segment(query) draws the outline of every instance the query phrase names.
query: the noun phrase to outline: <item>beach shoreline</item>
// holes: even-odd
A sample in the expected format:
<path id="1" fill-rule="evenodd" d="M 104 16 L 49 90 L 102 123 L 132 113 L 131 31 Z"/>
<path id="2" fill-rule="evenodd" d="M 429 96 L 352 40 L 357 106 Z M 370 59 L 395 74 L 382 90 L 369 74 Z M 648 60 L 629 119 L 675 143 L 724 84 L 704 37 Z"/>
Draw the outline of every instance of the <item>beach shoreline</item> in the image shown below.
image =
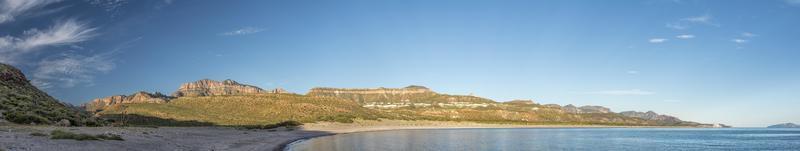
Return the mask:
<path id="1" fill-rule="evenodd" d="M 380 131 L 426 129 L 454 129 L 477 128 L 659 128 L 664 127 L 636 126 L 571 125 L 531 125 L 493 124 L 470 122 L 436 121 L 366 120 L 358 120 L 353 123 L 334 123 L 328 122 L 308 123 L 296 128 L 254 129 L 241 129 L 229 127 L 99 127 L 65 127 L 43 126 L 9 125 L 0 126 L 0 149 L 9 151 L 16 150 L 105 150 L 113 149 L 134 150 L 273 150 L 277 151 L 285 149 L 289 144 L 318 137 L 342 134 Z M 77 133 L 82 133 L 94 135 L 107 133 L 120 135 L 125 141 L 114 141 L 110 140 L 98 141 L 56 140 L 45 136 L 33 136 L 32 133 L 41 133 L 48 134 L 54 130 L 62 130 Z M 679 127 L 667 127 L 671 128 L 681 128 Z"/>

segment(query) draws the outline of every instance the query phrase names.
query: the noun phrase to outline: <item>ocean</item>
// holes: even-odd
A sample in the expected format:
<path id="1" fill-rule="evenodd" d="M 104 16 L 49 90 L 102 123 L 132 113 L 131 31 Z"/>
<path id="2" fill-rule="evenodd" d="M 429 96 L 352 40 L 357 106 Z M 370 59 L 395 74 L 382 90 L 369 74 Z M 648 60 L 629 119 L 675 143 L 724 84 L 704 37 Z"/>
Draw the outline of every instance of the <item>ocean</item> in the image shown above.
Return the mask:
<path id="1" fill-rule="evenodd" d="M 638 151 L 685 150 L 689 151 L 700 150 L 748 151 L 755 150 L 787 150 L 800 151 L 800 129 L 735 128 L 710 129 L 706 128 L 543 128 L 509 128 L 507 129 L 443 129 L 421 130 L 400 130 L 365 132 L 342 134 L 314 138 L 293 143 L 287 146 L 286 150 L 295 151 L 515 151 L 530 150 L 607 151 Z"/>

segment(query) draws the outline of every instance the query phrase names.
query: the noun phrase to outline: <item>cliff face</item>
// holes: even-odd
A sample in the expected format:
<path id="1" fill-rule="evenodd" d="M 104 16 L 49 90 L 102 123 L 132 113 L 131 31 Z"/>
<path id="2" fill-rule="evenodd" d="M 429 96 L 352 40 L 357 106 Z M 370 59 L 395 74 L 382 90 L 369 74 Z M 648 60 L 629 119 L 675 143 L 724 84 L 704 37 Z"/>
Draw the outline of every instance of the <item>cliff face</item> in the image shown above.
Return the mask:
<path id="1" fill-rule="evenodd" d="M 403 88 L 387 88 L 365 89 L 359 89 L 337 88 L 313 88 L 309 91 L 308 95 L 328 95 L 332 96 L 345 95 L 350 95 L 354 94 L 359 95 L 372 95 L 376 94 L 387 95 L 406 95 L 415 94 L 434 93 L 429 89 L 422 86 L 412 86 L 414 85 Z"/>
<path id="2" fill-rule="evenodd" d="M 182 84 L 176 92 L 174 92 L 172 96 L 167 96 L 157 92 L 155 93 L 139 92 L 129 95 L 116 95 L 103 98 L 94 99 L 88 103 L 84 104 L 84 108 L 88 111 L 95 112 L 103 110 L 109 107 L 116 106 L 120 104 L 137 103 L 166 103 L 177 97 L 215 96 L 232 95 L 258 94 L 261 93 L 289 93 L 288 91 L 278 88 L 271 90 L 266 90 L 253 86 L 242 84 L 232 80 L 217 81 L 206 79 L 193 82 Z"/>
<path id="3" fill-rule="evenodd" d="M 491 100 L 483 98 L 471 96 L 439 94 L 423 86 L 418 86 L 413 85 L 403 88 L 386 88 L 362 89 L 332 88 L 312 88 L 307 95 L 312 96 L 321 96 L 342 98 L 355 101 L 363 105 L 388 104 L 408 104 L 419 103 L 428 104 L 425 106 L 430 106 L 434 104 L 443 103 L 449 104 L 456 103 L 497 103 Z"/>
<path id="4" fill-rule="evenodd" d="M 178 90 L 172 95 L 175 97 L 184 97 L 207 96 L 234 95 L 248 94 L 269 93 L 289 93 L 282 89 L 278 89 L 267 91 L 257 87 L 249 85 L 241 84 L 235 81 L 229 79 L 222 81 L 216 81 L 207 79 L 203 79 L 198 81 L 182 84 Z"/>
<path id="5" fill-rule="evenodd" d="M 585 113 L 613 113 L 610 109 L 602 106 L 585 106 L 577 107 L 571 104 L 561 107 L 561 110 L 568 113 L 582 114 Z M 548 103 L 548 106 L 556 107 L 559 105 L 549 105 Z"/>
<path id="6" fill-rule="evenodd" d="M 4 120 L 16 123 L 25 124 L 48 124 L 71 125 L 83 125 L 88 122 L 85 116 L 67 104 L 62 103 L 29 83 L 29 81 L 20 70 L 12 66 L 0 63 L 0 123 Z"/>
<path id="7" fill-rule="evenodd" d="M 85 105 L 86 110 L 94 112 L 105 109 L 105 108 L 121 104 L 132 103 L 167 103 L 171 98 L 168 96 L 158 93 L 153 94 L 145 92 L 139 92 L 129 95 L 118 95 L 95 99 Z"/>

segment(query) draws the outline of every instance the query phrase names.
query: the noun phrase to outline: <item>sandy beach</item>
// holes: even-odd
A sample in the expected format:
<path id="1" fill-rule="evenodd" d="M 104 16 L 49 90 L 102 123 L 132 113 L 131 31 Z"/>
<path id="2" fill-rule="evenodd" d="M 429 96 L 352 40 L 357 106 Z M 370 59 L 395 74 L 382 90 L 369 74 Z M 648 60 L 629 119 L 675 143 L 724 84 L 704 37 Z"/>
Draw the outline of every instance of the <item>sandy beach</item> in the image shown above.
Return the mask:
<path id="1" fill-rule="evenodd" d="M 576 126 L 554 125 L 521 125 L 489 124 L 469 122 L 417 121 L 382 120 L 380 121 L 357 121 L 353 123 L 309 123 L 297 128 L 285 128 L 250 130 L 225 127 L 97 127 L 66 127 L 10 125 L 0 126 L 0 149 L 9 151 L 24 150 L 51 150 L 74 151 L 109 150 L 139 150 L 143 151 L 164 150 L 188 151 L 239 150 L 245 151 L 258 150 L 281 150 L 285 145 L 297 140 L 329 135 L 358 132 L 409 129 L 441 129 L 464 128 L 538 128 L 567 127 L 619 127 L 617 126 L 586 126 L 582 125 Z M 125 141 L 106 140 L 98 141 L 58 140 L 51 139 L 47 136 L 31 136 L 34 132 L 48 134 L 53 130 L 62 130 L 76 133 L 97 134 L 107 133 L 120 135 Z"/>

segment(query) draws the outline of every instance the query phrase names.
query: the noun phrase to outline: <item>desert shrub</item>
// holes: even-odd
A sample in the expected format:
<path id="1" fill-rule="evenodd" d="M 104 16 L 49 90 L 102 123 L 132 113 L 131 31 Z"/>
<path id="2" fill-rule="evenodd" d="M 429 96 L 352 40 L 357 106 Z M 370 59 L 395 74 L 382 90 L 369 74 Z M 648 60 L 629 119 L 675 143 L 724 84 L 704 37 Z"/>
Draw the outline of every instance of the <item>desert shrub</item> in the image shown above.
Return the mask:
<path id="1" fill-rule="evenodd" d="M 36 132 L 34 132 L 29 135 L 33 136 L 47 136 L 47 134 Z"/>
<path id="2" fill-rule="evenodd" d="M 99 134 L 101 135 L 96 135 L 97 138 L 105 140 L 115 140 L 122 141 L 125 139 L 122 139 L 120 135 L 112 134 Z"/>
<path id="3" fill-rule="evenodd" d="M 50 135 L 51 135 L 51 139 L 70 139 L 82 141 L 85 140 L 117 140 L 121 141 L 123 140 L 120 135 L 112 134 L 104 134 L 94 135 L 78 133 L 74 133 L 60 130 L 53 130 Z"/>
<path id="4" fill-rule="evenodd" d="M 94 136 L 87 134 L 81 134 L 63 131 L 61 130 L 53 130 L 50 135 L 51 135 L 51 139 L 70 139 L 82 141 L 85 140 L 100 140 L 100 139 Z"/>
<path id="5" fill-rule="evenodd" d="M 25 124 L 33 123 L 42 124 L 49 124 L 50 122 L 49 120 L 45 118 L 38 115 L 23 112 L 13 111 L 9 111 L 4 113 L 5 119 L 11 122 Z"/>
<path id="6" fill-rule="evenodd" d="M 251 125 L 239 126 L 239 127 L 247 129 L 271 129 L 281 127 L 286 127 L 288 128 L 300 126 L 302 125 L 302 123 L 295 121 L 283 121 L 285 122 L 274 123 L 276 124 L 257 125 Z"/>

